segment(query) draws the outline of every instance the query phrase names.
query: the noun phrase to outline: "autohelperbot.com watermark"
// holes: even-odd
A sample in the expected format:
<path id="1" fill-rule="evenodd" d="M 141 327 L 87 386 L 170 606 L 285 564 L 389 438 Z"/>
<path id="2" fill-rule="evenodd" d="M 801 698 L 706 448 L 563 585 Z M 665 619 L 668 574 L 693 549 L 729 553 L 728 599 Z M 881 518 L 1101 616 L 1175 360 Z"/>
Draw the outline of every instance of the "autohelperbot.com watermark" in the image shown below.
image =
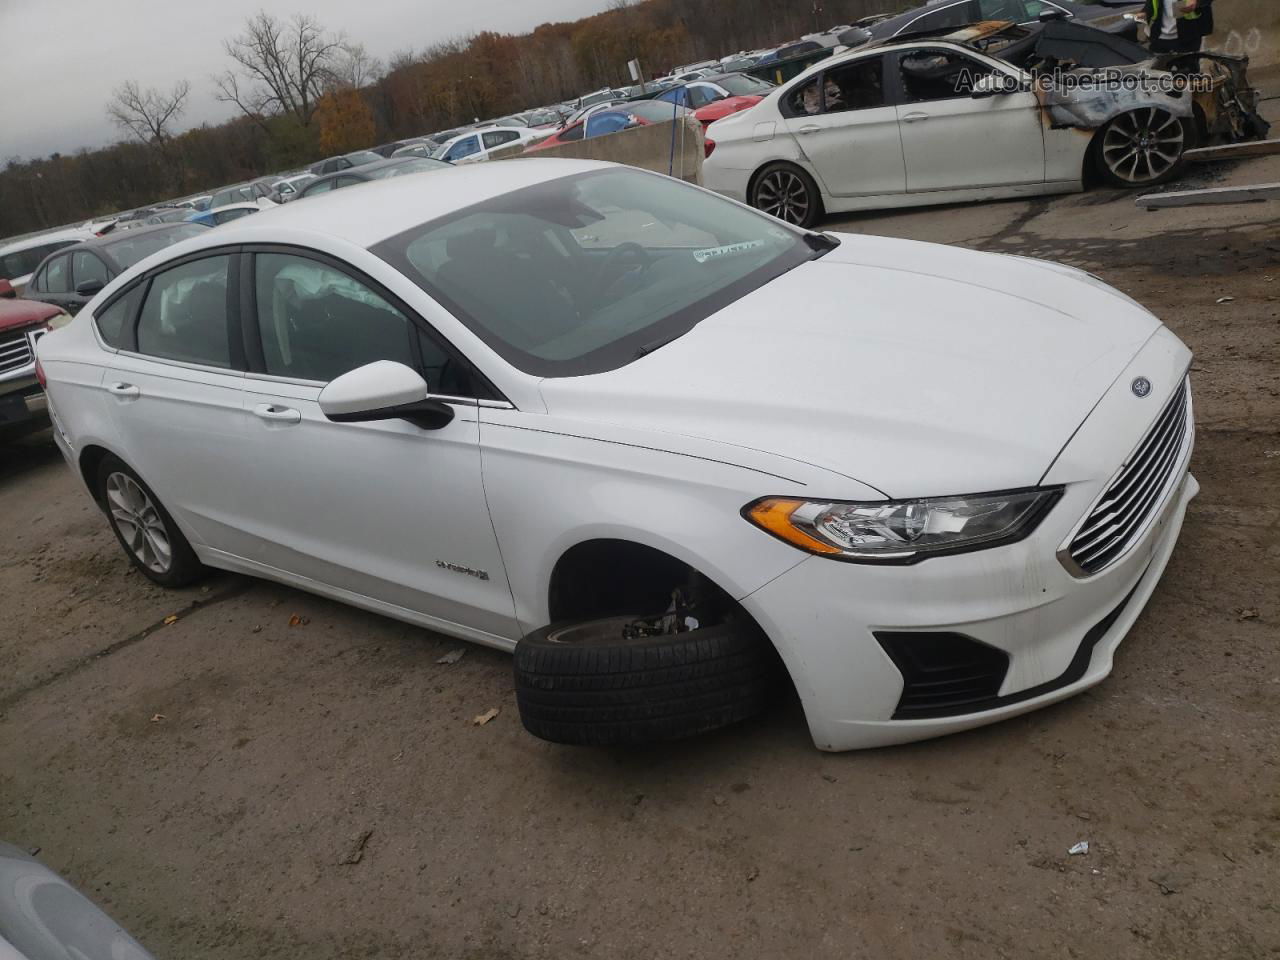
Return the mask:
<path id="1" fill-rule="evenodd" d="M 1110 68 L 1093 71 L 1056 70 L 1020 77 L 1000 72 L 971 72 L 967 68 L 956 75 L 956 91 L 980 91 L 995 94 L 1026 92 L 1056 93 L 1130 92 L 1138 94 L 1175 94 L 1212 92 L 1214 79 L 1200 72 L 1137 72 Z"/>

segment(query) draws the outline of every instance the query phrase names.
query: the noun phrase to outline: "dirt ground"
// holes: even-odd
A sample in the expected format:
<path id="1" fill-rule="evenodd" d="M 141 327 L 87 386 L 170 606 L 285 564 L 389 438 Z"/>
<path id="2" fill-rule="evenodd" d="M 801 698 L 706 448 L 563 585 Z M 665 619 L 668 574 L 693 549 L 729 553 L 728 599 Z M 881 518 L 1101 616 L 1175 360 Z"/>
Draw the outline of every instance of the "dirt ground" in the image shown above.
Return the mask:
<path id="1" fill-rule="evenodd" d="M 1192 346 L 1199 435 L 1193 468 L 1203 486 L 1164 580 L 1119 653 L 1114 676 L 1092 691 L 1056 707 L 980 731 L 903 748 L 829 756 L 813 749 L 796 703 L 720 735 L 648 750 L 610 751 L 555 747 L 524 734 L 515 711 L 508 657 L 268 583 L 223 576 L 174 595 L 131 573 L 101 517 L 80 492 L 45 434 L 0 452 L 0 837 L 30 848 L 98 901 L 161 958 L 375 957 L 1240 958 L 1280 956 L 1280 737 L 1280 204 L 1142 214 L 1121 192 L 1095 190 L 1082 196 L 857 218 L 828 224 L 833 229 L 906 236 L 1067 261 L 1087 268 L 1148 305 Z M 1199 175 L 1200 181 L 1280 181 L 1280 157 Z M 482 728 L 470 720 L 493 706 L 502 712 Z M 466 645 L 465 657 L 449 666 L 437 658 Z M 1078 840 L 1090 841 L 1088 856 L 1066 855 Z"/>

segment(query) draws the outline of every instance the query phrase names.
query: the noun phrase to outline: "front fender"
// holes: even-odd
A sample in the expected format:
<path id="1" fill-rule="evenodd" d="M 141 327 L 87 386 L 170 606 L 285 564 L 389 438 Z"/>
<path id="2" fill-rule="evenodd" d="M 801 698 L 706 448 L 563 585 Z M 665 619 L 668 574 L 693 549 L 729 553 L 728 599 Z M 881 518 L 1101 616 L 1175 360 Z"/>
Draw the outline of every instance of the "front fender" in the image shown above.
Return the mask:
<path id="1" fill-rule="evenodd" d="M 558 559 L 574 545 L 593 539 L 620 539 L 647 546 L 675 557 L 705 575 L 735 599 L 743 598 L 805 559 L 806 554 L 762 532 L 740 517 L 742 506 L 764 495 L 801 495 L 809 484 L 758 469 L 694 454 L 549 430 L 548 417 L 507 410 L 482 409 L 481 439 L 485 493 L 511 587 L 517 618 L 525 632 L 548 623 L 550 578 Z M 850 498 L 880 499 L 879 493 L 841 476 L 838 481 Z"/>
<path id="2" fill-rule="evenodd" d="M 1162 72 L 1128 72 L 1106 71 L 1095 75 L 1099 82 L 1087 88 L 1065 89 L 1050 85 L 1037 91 L 1052 128 L 1098 129 L 1119 115 L 1141 109 L 1156 107 L 1182 119 L 1194 117 L 1193 100 L 1189 91 L 1178 92 L 1155 89 L 1161 78 L 1170 76 Z M 1089 80 L 1089 76 L 1080 76 L 1081 81 Z"/>

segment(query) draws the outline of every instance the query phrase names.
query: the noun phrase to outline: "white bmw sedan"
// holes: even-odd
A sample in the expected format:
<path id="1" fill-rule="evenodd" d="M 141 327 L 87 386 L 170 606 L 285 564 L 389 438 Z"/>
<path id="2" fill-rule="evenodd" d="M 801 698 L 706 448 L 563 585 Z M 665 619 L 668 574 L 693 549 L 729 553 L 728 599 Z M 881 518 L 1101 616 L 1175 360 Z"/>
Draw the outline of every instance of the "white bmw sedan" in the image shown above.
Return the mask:
<path id="1" fill-rule="evenodd" d="M 840 750 L 914 740 L 991 722 L 1058 701 L 1102 680 L 1166 566 L 1196 484 L 1188 472 L 1193 436 L 1188 349 L 1143 307 L 1083 272 L 1058 265 L 901 240 L 804 232 L 694 186 L 629 168 L 571 160 L 487 164 L 379 183 L 264 212 L 171 248 L 119 276 L 67 326 L 38 341 L 57 444 L 141 572 L 162 585 L 188 584 L 206 565 L 274 580 L 514 653 L 521 716 L 531 733 L 565 743 L 625 743 L 686 736 L 752 715 L 789 677 L 820 749 Z"/>

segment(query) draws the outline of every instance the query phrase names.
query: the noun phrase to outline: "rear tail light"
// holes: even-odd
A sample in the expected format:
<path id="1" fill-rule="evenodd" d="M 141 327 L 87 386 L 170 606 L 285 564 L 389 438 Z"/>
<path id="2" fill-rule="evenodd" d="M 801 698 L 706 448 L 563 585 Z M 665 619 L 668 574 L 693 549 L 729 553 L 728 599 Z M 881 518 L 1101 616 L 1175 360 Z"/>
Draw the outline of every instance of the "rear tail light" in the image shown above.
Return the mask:
<path id="1" fill-rule="evenodd" d="M 709 158 L 712 154 L 716 146 L 715 141 L 706 138 L 704 146 L 704 158 Z"/>
<path id="2" fill-rule="evenodd" d="M 39 358 L 37 358 L 35 368 L 35 375 L 42 389 L 47 389 L 47 378 Z"/>

